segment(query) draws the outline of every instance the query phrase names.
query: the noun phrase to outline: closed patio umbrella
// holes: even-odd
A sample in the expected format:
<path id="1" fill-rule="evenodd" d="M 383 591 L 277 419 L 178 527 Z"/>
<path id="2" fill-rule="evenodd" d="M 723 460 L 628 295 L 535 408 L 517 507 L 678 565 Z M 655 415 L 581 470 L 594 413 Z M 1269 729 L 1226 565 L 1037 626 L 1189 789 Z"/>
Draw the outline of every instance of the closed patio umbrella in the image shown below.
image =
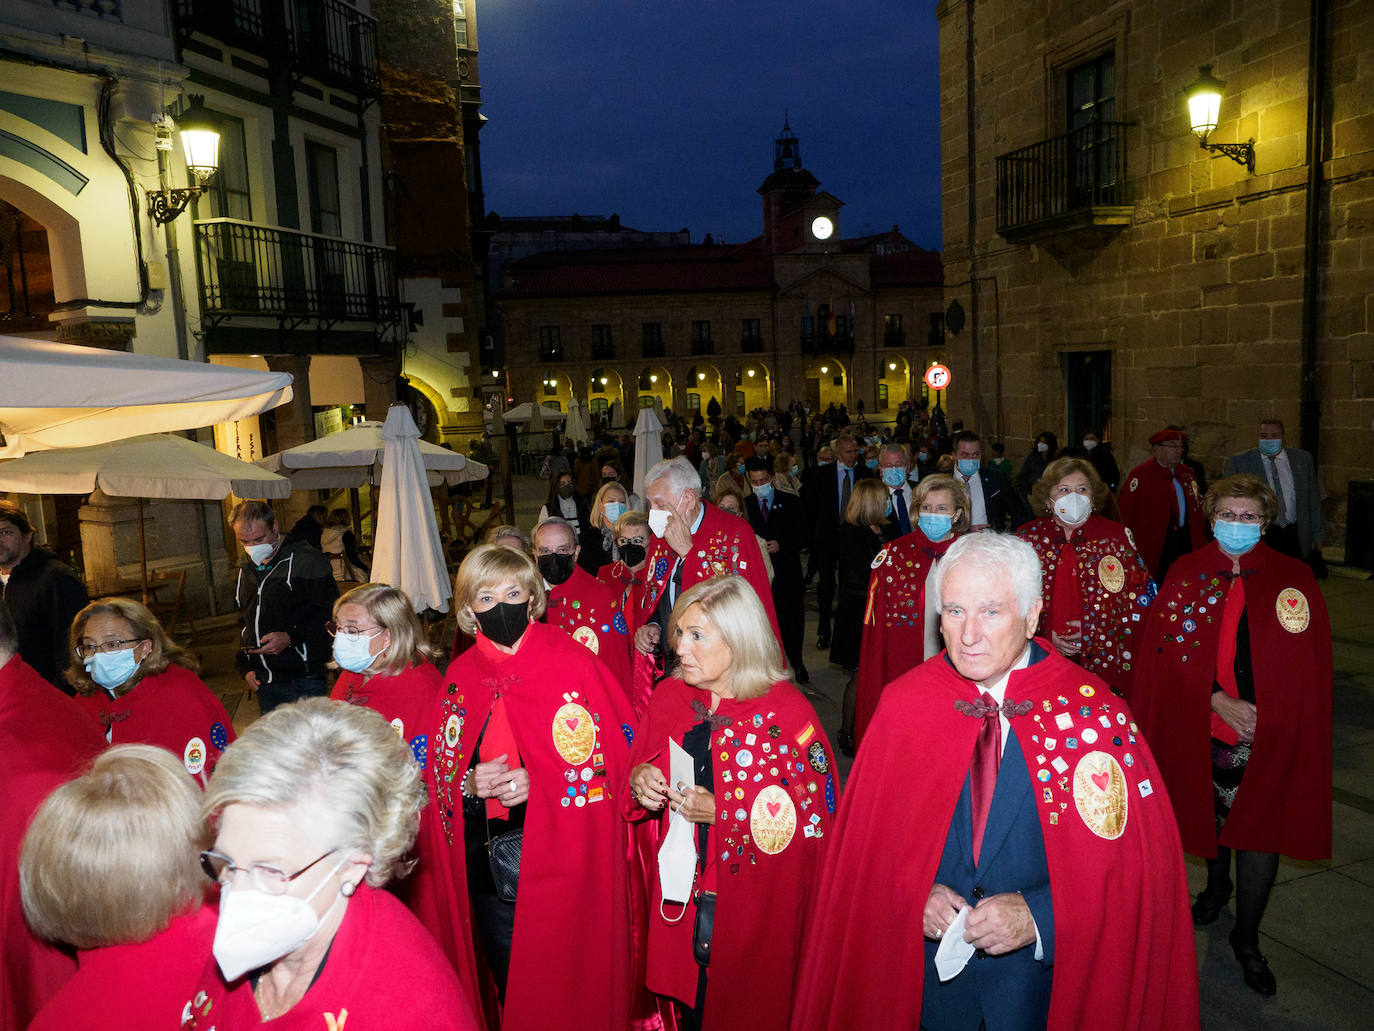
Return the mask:
<path id="1" fill-rule="evenodd" d="M 372 574 L 373 582 L 387 583 L 406 591 L 417 613 L 429 609 L 447 612 L 452 591 L 436 517 L 419 445 L 419 431 L 407 406 L 393 404 L 381 432 L 385 448 L 374 543 Z"/>

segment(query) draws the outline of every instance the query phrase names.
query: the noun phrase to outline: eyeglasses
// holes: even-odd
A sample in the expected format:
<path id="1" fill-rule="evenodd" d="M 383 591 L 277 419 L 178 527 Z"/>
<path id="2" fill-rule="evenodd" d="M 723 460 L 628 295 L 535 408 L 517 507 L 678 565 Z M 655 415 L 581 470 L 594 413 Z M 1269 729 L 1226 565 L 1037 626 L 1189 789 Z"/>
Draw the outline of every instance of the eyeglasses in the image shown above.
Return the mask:
<path id="1" fill-rule="evenodd" d="M 644 538 L 618 538 L 615 542 L 618 547 L 623 547 L 630 544 L 634 544 L 645 545 L 648 541 Z"/>
<path id="2" fill-rule="evenodd" d="M 203 871 L 209 879 L 223 885 L 229 885 L 237 873 L 246 872 L 254 888 L 266 894 L 275 895 L 285 894 L 290 884 L 327 857 L 339 850 L 334 847 L 294 873 L 288 874 L 280 869 L 266 864 L 254 863 L 239 867 L 227 856 L 212 850 L 201 851 L 199 859 Z"/>
<path id="3" fill-rule="evenodd" d="M 148 639 L 133 638 L 129 639 L 111 640 L 98 643 L 87 644 L 83 642 L 75 647 L 75 653 L 77 657 L 83 660 L 96 654 L 102 653 L 107 654 L 122 650 L 127 646 L 136 644 Z"/>
<path id="4" fill-rule="evenodd" d="M 1262 516 L 1258 514 L 1250 512 L 1236 512 L 1228 510 L 1216 511 L 1216 518 L 1222 521 L 1231 522 L 1238 522 L 1248 524 L 1254 524 L 1262 521 Z"/>
<path id="5" fill-rule="evenodd" d="M 382 631 L 382 627 L 340 627 L 335 622 L 331 621 L 325 624 L 327 632 L 333 637 L 342 637 L 348 640 L 356 640 L 360 638 L 370 639 L 377 633 Z"/>

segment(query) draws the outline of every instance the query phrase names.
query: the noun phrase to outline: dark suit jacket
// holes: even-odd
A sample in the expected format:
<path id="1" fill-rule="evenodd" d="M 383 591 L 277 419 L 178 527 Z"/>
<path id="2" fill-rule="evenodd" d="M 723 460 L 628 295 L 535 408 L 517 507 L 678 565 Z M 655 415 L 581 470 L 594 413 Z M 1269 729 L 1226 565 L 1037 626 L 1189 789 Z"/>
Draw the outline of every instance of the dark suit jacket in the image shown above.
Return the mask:
<path id="1" fill-rule="evenodd" d="M 970 785 L 967 777 L 958 799 L 935 880 L 951 888 L 974 906 L 978 898 L 1001 893 L 1021 892 L 1034 917 L 1044 951 L 1043 959 L 1036 961 L 1034 943 L 1004 956 L 974 956 L 957 977 L 941 985 L 933 963 L 939 943 L 925 942 L 925 982 L 921 1025 L 929 1031 L 977 1031 L 981 1021 L 999 1029 L 1044 1029 L 1048 1017 L 1054 954 L 1054 923 L 1046 853 L 1032 782 L 1015 730 L 1008 734 L 977 867 L 971 856 L 972 826 Z"/>
<path id="2" fill-rule="evenodd" d="M 763 518 L 762 509 L 758 498 L 751 492 L 746 500 L 748 519 L 756 535 L 767 541 L 777 541 L 780 549 L 770 556 L 774 572 L 773 587 L 775 593 L 781 589 L 801 590 L 804 581 L 800 556 L 801 549 L 807 544 L 810 536 L 807 513 L 799 496 L 790 492 L 775 489 L 767 520 Z"/>
<path id="3" fill-rule="evenodd" d="M 1310 453 L 1304 450 L 1285 447 L 1293 477 L 1297 512 L 1295 519 L 1302 555 L 1307 556 L 1322 534 L 1323 524 L 1320 487 L 1317 481 L 1314 462 Z M 1225 465 L 1224 474 L 1228 476 L 1244 473 L 1253 474 L 1268 483 L 1265 461 L 1259 450 L 1255 448 L 1230 456 Z"/>
<path id="4" fill-rule="evenodd" d="M 819 559 L 833 558 L 836 553 L 836 533 L 843 520 L 843 513 L 839 511 L 840 488 L 836 464 L 818 468 L 817 475 L 810 481 L 805 500 L 812 519 L 812 553 Z M 857 461 L 852 473 L 854 484 L 875 474 L 861 462 Z"/>
<path id="5" fill-rule="evenodd" d="M 1016 491 L 1008 477 L 998 469 L 984 465 L 979 470 L 990 528 L 1000 532 L 1008 528 L 1006 524 L 1010 523 L 1009 529 L 1013 531 L 1032 518 L 1026 503 Z"/>

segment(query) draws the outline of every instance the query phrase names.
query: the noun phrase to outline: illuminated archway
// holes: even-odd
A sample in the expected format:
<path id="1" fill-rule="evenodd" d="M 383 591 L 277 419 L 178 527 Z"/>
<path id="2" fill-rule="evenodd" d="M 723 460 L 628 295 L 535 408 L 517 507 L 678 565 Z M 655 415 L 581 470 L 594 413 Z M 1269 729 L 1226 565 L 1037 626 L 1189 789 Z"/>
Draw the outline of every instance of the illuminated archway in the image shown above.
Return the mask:
<path id="1" fill-rule="evenodd" d="M 878 410 L 895 409 L 910 398 L 910 366 L 906 359 L 897 355 L 879 355 L 878 368 L 878 391 L 877 406 Z"/>
<path id="2" fill-rule="evenodd" d="M 725 412 L 725 399 L 723 395 L 721 374 L 715 366 L 708 363 L 701 363 L 691 367 L 682 388 L 684 392 L 684 408 L 690 420 L 691 413 L 700 410 L 704 415 L 708 410 L 711 400 L 715 398 Z"/>
<path id="3" fill-rule="evenodd" d="M 742 361 L 735 376 L 736 414 L 742 416 L 758 408 L 768 408 L 772 406 L 772 375 L 766 364 L 758 360 L 751 359 Z"/>
<path id="4" fill-rule="evenodd" d="M 573 395 L 572 384 L 568 376 L 546 367 L 541 373 L 540 381 L 536 389 L 536 399 L 546 406 L 559 408 L 562 412 L 567 412 Z"/>
<path id="5" fill-rule="evenodd" d="M 623 420 L 625 407 L 623 383 L 621 376 L 614 368 L 603 367 L 594 370 L 588 380 L 587 387 L 588 410 L 592 414 L 600 414 L 604 418 L 609 409 L 618 402 L 620 406 Z"/>
<path id="6" fill-rule="evenodd" d="M 832 356 L 823 355 L 813 358 L 807 367 L 805 374 L 808 401 L 814 411 L 826 409 L 831 404 L 838 406 L 847 404 L 848 374 L 844 365 Z"/>
<path id="7" fill-rule="evenodd" d="M 635 392 L 638 407 L 652 407 L 655 399 L 665 408 L 673 408 L 673 383 L 671 374 L 661 366 L 644 366 L 638 374 Z"/>

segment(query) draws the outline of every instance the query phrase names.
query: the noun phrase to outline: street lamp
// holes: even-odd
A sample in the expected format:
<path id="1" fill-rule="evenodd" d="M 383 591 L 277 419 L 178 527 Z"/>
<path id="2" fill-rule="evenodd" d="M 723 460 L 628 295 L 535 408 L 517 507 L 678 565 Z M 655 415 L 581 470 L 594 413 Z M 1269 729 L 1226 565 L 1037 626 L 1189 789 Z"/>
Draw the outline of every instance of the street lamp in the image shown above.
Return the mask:
<path id="1" fill-rule="evenodd" d="M 190 96 L 188 107 L 178 123 L 188 174 L 195 180 L 195 185 L 182 189 L 164 189 L 149 193 L 149 214 L 157 224 L 164 225 L 178 217 L 189 204 L 204 193 L 207 184 L 217 172 L 219 165 L 219 132 L 204 106 L 204 97 L 200 95 Z"/>
<path id="2" fill-rule="evenodd" d="M 1210 65 L 1202 65 L 1199 70 L 1199 77 L 1186 92 L 1191 130 L 1198 136 L 1202 149 L 1223 154 L 1240 164 L 1244 164 L 1252 175 L 1255 171 L 1254 137 L 1244 143 L 1208 143 L 1208 136 L 1217 128 L 1221 95 L 1225 82 L 1213 77 Z"/>

